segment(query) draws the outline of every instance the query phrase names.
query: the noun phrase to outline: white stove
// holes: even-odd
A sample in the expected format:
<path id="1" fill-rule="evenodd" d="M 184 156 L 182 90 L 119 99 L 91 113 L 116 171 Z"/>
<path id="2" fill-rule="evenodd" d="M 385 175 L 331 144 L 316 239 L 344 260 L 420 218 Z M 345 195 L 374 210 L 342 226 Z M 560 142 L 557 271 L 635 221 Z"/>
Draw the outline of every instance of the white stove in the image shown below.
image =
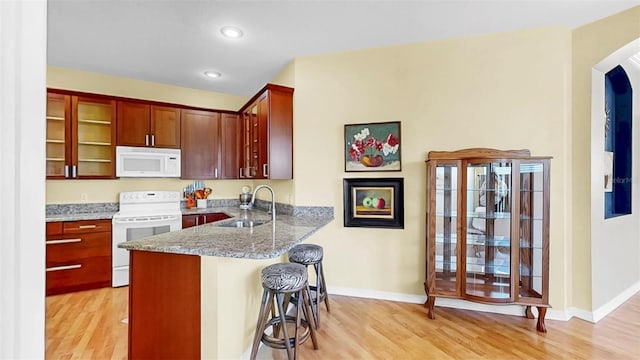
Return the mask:
<path id="1" fill-rule="evenodd" d="M 113 266 L 112 281 L 112 287 L 125 286 L 129 284 L 129 254 L 127 250 L 118 248 L 118 244 L 124 242 L 182 229 L 182 214 L 180 208 L 181 196 L 179 192 L 167 191 L 137 191 L 135 192 L 121 192 L 119 198 L 119 211 L 113 216 L 112 225 L 112 262 Z"/>

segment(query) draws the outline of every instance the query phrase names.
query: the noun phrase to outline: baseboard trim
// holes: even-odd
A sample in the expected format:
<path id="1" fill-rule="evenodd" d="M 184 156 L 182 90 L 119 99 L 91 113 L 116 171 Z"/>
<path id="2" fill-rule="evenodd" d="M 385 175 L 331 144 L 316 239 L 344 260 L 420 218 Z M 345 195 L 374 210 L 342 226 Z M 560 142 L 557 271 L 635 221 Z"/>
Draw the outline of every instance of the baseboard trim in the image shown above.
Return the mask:
<path id="1" fill-rule="evenodd" d="M 596 323 L 604 318 L 628 300 L 637 293 L 640 292 L 640 282 L 637 282 L 628 288 L 597 309 L 592 311 L 578 308 L 571 308 L 569 312 L 571 315 L 589 322 Z"/>
<path id="2" fill-rule="evenodd" d="M 427 297 L 423 295 L 407 294 L 366 289 L 361 289 L 331 286 L 327 286 L 327 291 L 330 295 L 332 294 L 344 296 L 384 300 L 412 303 L 418 304 L 425 303 Z"/>
<path id="3" fill-rule="evenodd" d="M 327 286 L 329 294 L 384 300 L 411 303 L 424 304 L 426 300 L 426 295 L 407 294 L 374 290 Z M 436 306 L 493 313 L 500 314 L 522 316 L 524 315 L 524 306 L 520 305 L 492 305 L 484 304 L 458 299 L 440 298 L 436 298 Z M 565 311 L 554 310 L 550 307 L 547 312 L 546 319 L 565 321 L 569 320 L 571 316 Z M 533 312 L 537 318 L 537 312 L 534 307 Z"/>

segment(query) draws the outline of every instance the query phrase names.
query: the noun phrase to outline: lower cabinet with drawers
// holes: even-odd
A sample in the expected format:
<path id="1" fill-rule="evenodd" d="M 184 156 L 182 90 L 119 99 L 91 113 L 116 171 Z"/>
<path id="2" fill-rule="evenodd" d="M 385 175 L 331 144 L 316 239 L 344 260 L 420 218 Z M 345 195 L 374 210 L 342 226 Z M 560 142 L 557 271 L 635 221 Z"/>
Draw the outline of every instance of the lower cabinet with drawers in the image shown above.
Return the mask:
<path id="1" fill-rule="evenodd" d="M 46 295 L 53 295 L 82 290 L 111 286 L 111 270 L 112 266 L 111 251 L 111 220 L 83 220 L 79 221 L 49 222 L 46 225 Z"/>

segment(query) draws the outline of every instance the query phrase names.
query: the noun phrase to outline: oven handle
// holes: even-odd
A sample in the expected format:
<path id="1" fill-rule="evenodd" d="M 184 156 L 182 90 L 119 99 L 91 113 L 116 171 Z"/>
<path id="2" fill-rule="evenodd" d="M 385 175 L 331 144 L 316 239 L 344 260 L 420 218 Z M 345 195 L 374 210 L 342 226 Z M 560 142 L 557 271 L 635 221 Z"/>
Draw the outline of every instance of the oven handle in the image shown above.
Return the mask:
<path id="1" fill-rule="evenodd" d="M 152 216 L 150 217 L 144 217 L 144 220 L 134 221 L 129 220 L 125 219 L 113 219 L 113 223 L 122 224 L 136 224 L 155 223 L 160 222 L 175 221 L 180 219 L 180 217 L 179 216 L 157 217 Z"/>

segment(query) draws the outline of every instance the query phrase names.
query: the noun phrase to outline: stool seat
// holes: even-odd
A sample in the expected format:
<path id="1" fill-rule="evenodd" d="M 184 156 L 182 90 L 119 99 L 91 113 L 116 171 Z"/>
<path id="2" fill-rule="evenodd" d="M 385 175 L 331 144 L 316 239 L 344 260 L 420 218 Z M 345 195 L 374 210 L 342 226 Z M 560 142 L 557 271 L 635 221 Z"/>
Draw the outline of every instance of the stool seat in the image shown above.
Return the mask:
<path id="1" fill-rule="evenodd" d="M 307 285 L 308 277 L 306 267 L 300 264 L 292 263 L 283 263 L 281 264 L 275 264 L 265 267 L 262 271 L 262 282 L 263 288 L 274 291 L 281 292 L 297 292 Z"/>
<path id="2" fill-rule="evenodd" d="M 315 264 L 323 259 L 323 249 L 321 246 L 313 244 L 300 244 L 295 246 L 289 251 L 288 256 L 290 262 L 297 263 L 305 265 L 311 265 Z"/>

